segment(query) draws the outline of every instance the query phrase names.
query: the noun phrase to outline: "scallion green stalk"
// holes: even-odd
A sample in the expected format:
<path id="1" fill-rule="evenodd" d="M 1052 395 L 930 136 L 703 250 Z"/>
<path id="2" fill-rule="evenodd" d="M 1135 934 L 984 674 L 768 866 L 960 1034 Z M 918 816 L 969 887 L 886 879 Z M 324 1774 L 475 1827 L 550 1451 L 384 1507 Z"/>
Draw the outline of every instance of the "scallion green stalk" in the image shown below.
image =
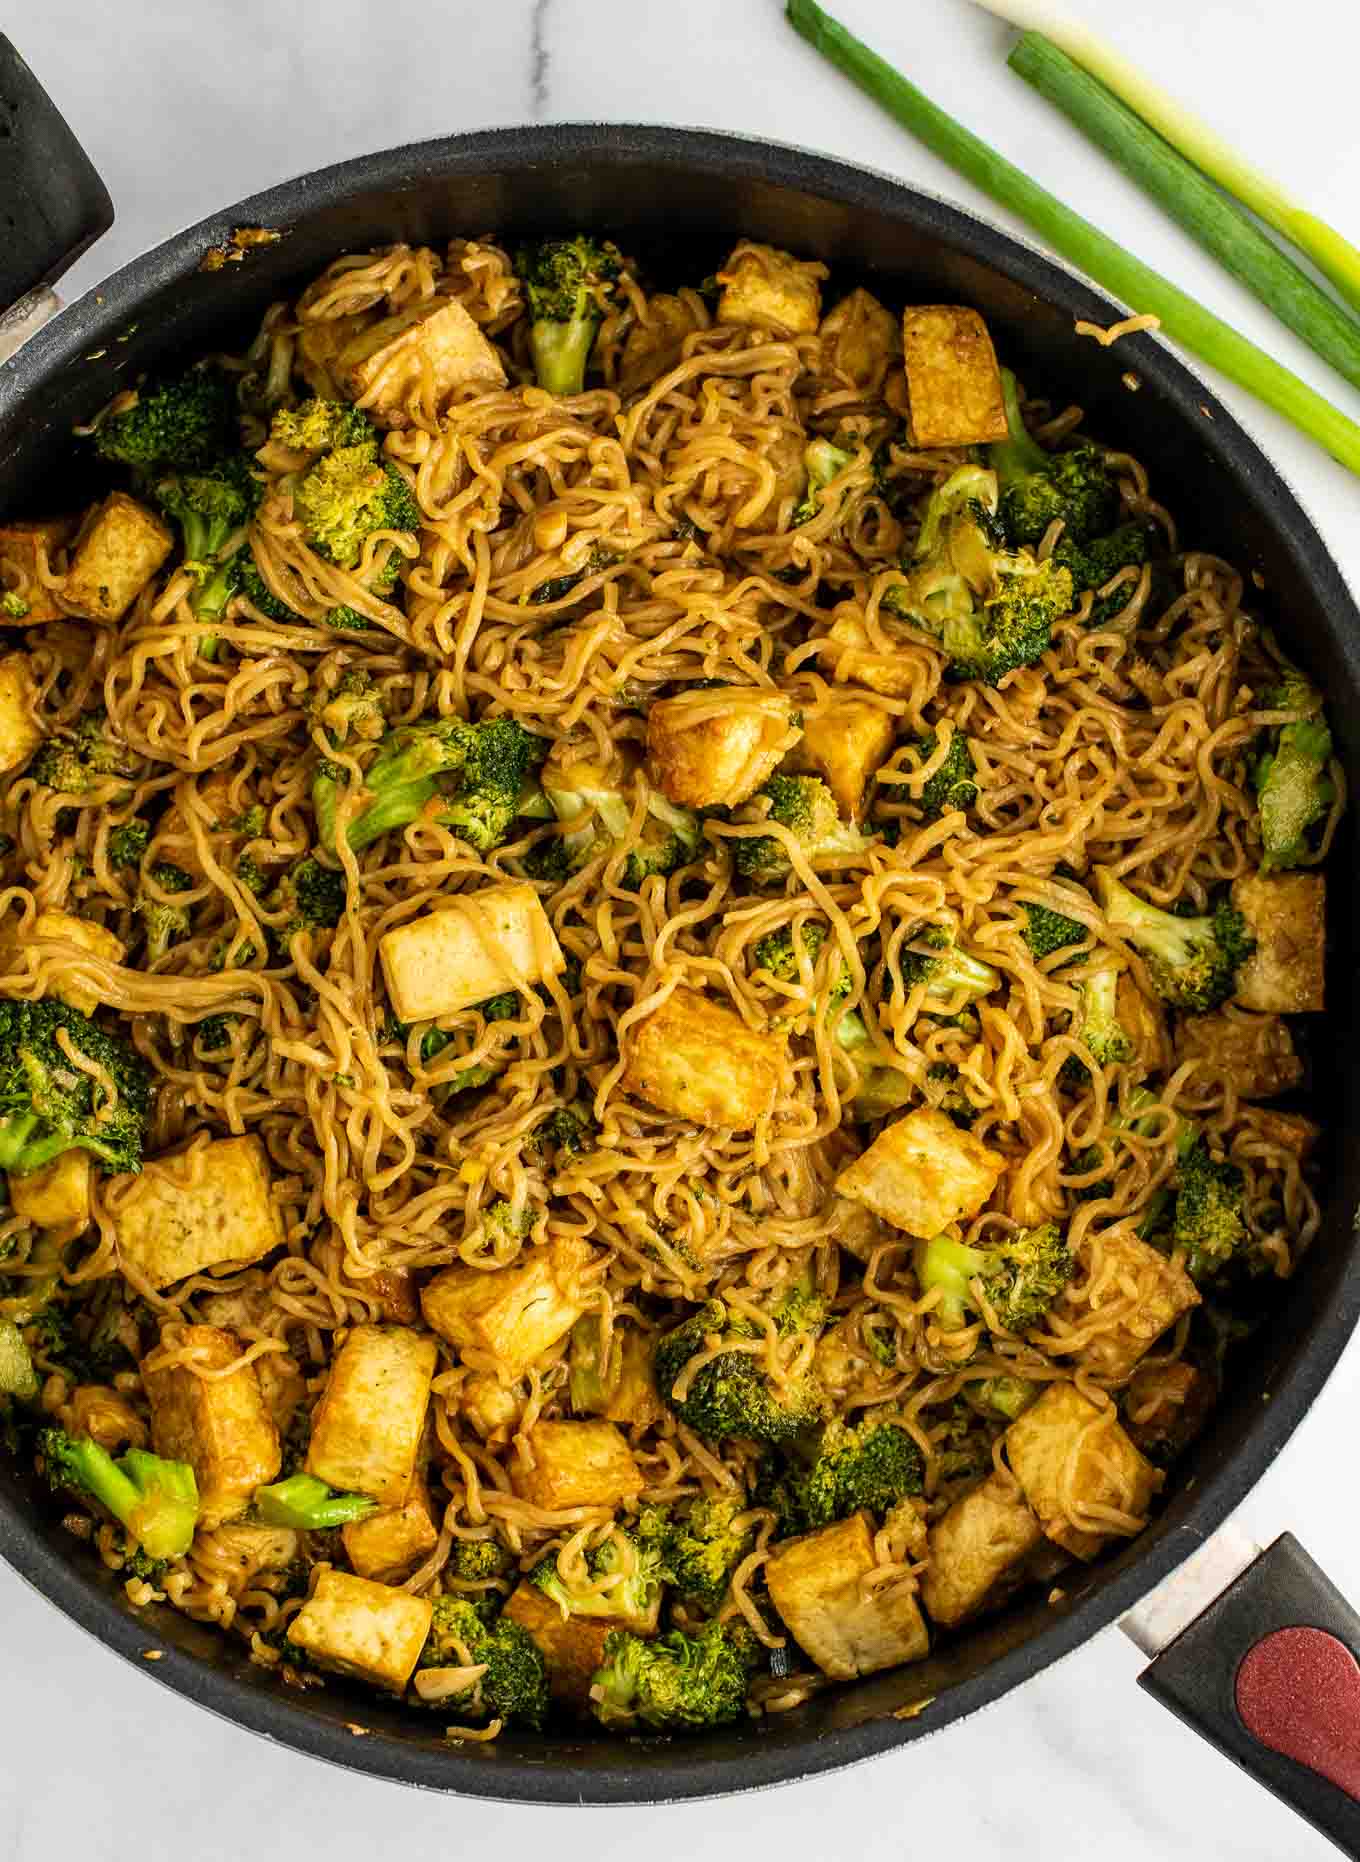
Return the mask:
<path id="1" fill-rule="evenodd" d="M 1016 26 L 1042 34 L 1098 80 L 1209 177 L 1278 231 L 1317 266 L 1353 308 L 1360 310 L 1360 252 L 1334 228 L 1299 205 L 1275 183 L 1241 158 L 1216 132 L 1089 29 L 1071 20 L 1044 0 L 978 0 L 986 10 Z"/>
<path id="2" fill-rule="evenodd" d="M 952 118 L 812 0 L 787 0 L 788 20 L 808 42 L 937 155 L 1007 209 L 1020 215 L 1055 249 L 1139 314 L 1155 314 L 1164 332 L 1290 420 L 1350 470 L 1360 476 L 1360 428 L 1294 374 L 1065 205 Z"/>

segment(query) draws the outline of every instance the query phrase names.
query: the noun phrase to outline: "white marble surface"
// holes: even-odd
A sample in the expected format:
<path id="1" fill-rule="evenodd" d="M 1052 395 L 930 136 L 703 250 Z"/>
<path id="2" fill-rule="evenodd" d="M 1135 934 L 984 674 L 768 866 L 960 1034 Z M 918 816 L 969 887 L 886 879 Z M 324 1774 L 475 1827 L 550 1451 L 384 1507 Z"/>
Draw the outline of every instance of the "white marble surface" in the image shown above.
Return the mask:
<path id="1" fill-rule="evenodd" d="M 1114 1862 L 1301 1862 L 1335 1853 L 1135 1688 L 1141 1657 L 1113 1630 L 970 1724 L 853 1773 L 748 1799 L 655 1812 L 547 1812 L 438 1801 L 320 1767 L 240 1733 L 173 1698 L 84 1637 L 0 1568 L 5 1660 L 0 1749 L 0 1862 L 108 1862 L 299 1857 L 354 1862 L 375 1852 L 614 1858 L 733 1857 L 755 1845 L 790 1862 L 852 1854 L 874 1862 L 921 1851 L 985 1862 L 1049 1846 Z M 111 186 L 120 219 L 68 282 L 76 290 L 184 223 L 286 175 L 365 150 L 465 128 L 525 120 L 631 118 L 734 128 L 814 145 L 989 209 L 819 63 L 782 25 L 778 0 L 498 0 L 492 7 L 422 0 L 120 0 L 10 0 L 3 24 L 63 107 Z M 1085 0 L 1085 11 L 1326 215 L 1359 232 L 1360 140 L 1353 127 L 1358 15 L 1338 0 L 1136 0 Z M 1345 404 L 1347 391 L 1003 68 L 1000 29 L 958 0 L 840 0 L 841 15 L 935 95 L 1080 208 Z M 1242 1511 L 1242 1523 L 1264 1538 L 1289 1524 L 1350 1595 L 1360 1596 L 1360 1543 L 1353 1529 L 1353 1414 L 1360 1397 L 1360 1354 L 1353 1348 L 1303 1428 Z M 1235 390 L 1225 395 L 1298 487 L 1353 581 L 1360 580 L 1355 481 Z"/>

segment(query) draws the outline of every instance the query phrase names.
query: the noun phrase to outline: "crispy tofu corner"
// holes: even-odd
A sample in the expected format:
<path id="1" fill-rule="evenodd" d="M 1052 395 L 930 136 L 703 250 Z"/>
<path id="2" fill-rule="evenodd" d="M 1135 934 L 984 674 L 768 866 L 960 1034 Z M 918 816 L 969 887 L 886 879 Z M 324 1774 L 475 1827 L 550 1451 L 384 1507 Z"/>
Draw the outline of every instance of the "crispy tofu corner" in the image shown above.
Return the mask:
<path id="1" fill-rule="evenodd" d="M 929 1530 L 927 1568 L 922 1579 L 922 1600 L 932 1620 L 943 1627 L 953 1627 L 979 1612 L 992 1600 L 1001 1582 L 1023 1562 L 1043 1538 L 1042 1526 L 1016 1483 L 1001 1472 L 993 1472 L 978 1486 L 953 1502 Z"/>
<path id="2" fill-rule="evenodd" d="M 605 1421 L 537 1422 L 528 1438 L 534 1461 L 532 1468 L 518 1462 L 512 1465 L 511 1478 L 516 1493 L 531 1504 L 548 1511 L 597 1506 L 614 1507 L 640 1493 L 645 1482 L 625 1437 L 615 1424 Z"/>
<path id="3" fill-rule="evenodd" d="M 84 1149 L 70 1149 L 40 1169 L 28 1174 L 9 1173 L 7 1180 L 11 1205 L 15 1214 L 43 1229 L 74 1237 L 89 1226 L 93 1214 L 92 1191 L 94 1165 L 92 1155 Z"/>
<path id="4" fill-rule="evenodd" d="M 697 991 L 682 986 L 632 1027 L 624 1038 L 626 1061 L 621 1084 L 625 1090 L 661 1110 L 703 1126 L 748 1130 L 773 1109 L 783 1073 L 784 1043 L 777 1035 L 753 1032 L 736 1012 Z"/>
<path id="5" fill-rule="evenodd" d="M 337 1355 L 313 1420 L 305 1470 L 339 1490 L 367 1494 L 391 1509 L 405 1506 L 414 1476 L 438 1353 L 435 1339 L 405 1327 L 365 1325 L 352 1329 Z"/>
<path id="6" fill-rule="evenodd" d="M 718 304 L 717 322 L 732 324 L 765 324 L 797 335 L 816 333 L 820 318 L 820 281 L 827 276 L 827 268 L 819 263 L 800 260 L 777 248 L 745 240 L 736 245 L 717 277 L 723 288 Z"/>
<path id="7" fill-rule="evenodd" d="M 866 1597 L 863 1582 L 875 1566 L 872 1536 L 865 1515 L 859 1514 L 780 1545 L 764 1568 L 771 1598 L 779 1615 L 805 1652 L 831 1679 L 846 1680 L 925 1657 L 929 1649 L 929 1635 L 913 1588 L 900 1582 Z"/>
<path id="8" fill-rule="evenodd" d="M 394 1013 L 403 1021 L 426 1020 L 467 1008 L 495 994 L 514 988 L 529 988 L 563 971 L 566 962 L 535 888 L 526 882 L 505 882 L 458 895 L 449 902 L 385 933 L 379 941 L 379 956 Z"/>
<path id="9" fill-rule="evenodd" d="M 803 737 L 795 753 L 799 762 L 807 765 L 828 783 L 843 817 L 856 822 L 862 817 L 869 782 L 890 751 L 895 737 L 895 721 L 888 711 L 866 698 L 836 695 L 805 720 Z"/>
<path id="10" fill-rule="evenodd" d="M 148 1163 L 139 1177 L 121 1192 L 114 1218 L 120 1260 L 157 1290 L 194 1274 L 228 1262 L 247 1265 L 283 1242 L 282 1222 L 271 1194 L 271 1180 L 263 1143 L 252 1136 L 213 1140 Z"/>
<path id="11" fill-rule="evenodd" d="M 44 732 L 36 717 L 37 690 L 26 653 L 16 652 L 0 657 L 0 773 L 15 769 L 26 763 L 43 740 Z"/>
<path id="12" fill-rule="evenodd" d="M 51 585 L 43 579 L 43 573 L 53 577 L 60 573 L 59 556 L 75 527 L 71 519 L 58 518 L 36 521 L 17 521 L 0 528 L 0 593 L 14 594 L 28 606 L 21 618 L 21 625 L 33 626 L 61 619 L 62 613 Z"/>
<path id="13" fill-rule="evenodd" d="M 399 1507 L 388 1508 L 342 1527 L 341 1535 L 346 1555 L 356 1573 L 362 1577 L 399 1584 L 434 1549 L 440 1537 L 432 1516 L 430 1493 L 422 1476 L 416 1472 L 406 1501 Z"/>
<path id="14" fill-rule="evenodd" d="M 429 392 L 433 404 L 428 411 L 436 415 L 453 392 L 466 384 L 485 388 L 505 386 L 506 375 L 498 353 L 462 303 L 453 298 L 426 301 L 362 327 L 340 350 L 332 365 L 346 393 L 381 426 L 404 426 L 408 402 Z"/>
<path id="15" fill-rule="evenodd" d="M 34 939 L 59 942 L 87 952 L 105 963 L 120 964 L 125 954 L 124 946 L 117 937 L 103 926 L 58 910 L 45 910 L 38 913 L 31 928 L 30 936 Z M 71 974 L 62 973 L 56 992 L 60 999 L 84 1015 L 92 1015 L 103 998 L 99 990 L 80 976 L 78 956 Z"/>
<path id="16" fill-rule="evenodd" d="M 1231 898 L 1256 940 L 1256 948 L 1237 974 L 1236 1000 L 1243 1008 L 1278 1014 L 1321 1012 L 1325 1005 L 1325 878 L 1318 872 L 1291 872 L 1276 874 L 1252 874 L 1234 881 Z"/>
<path id="17" fill-rule="evenodd" d="M 903 315 L 903 341 L 913 439 L 921 447 L 979 444 L 1005 439 L 1008 427 L 1000 373 L 988 328 L 977 310 L 959 306 L 935 305 L 910 308 Z"/>
<path id="18" fill-rule="evenodd" d="M 1012 1471 L 1048 1538 L 1078 1558 L 1090 1561 L 1112 1536 L 1130 1536 L 1142 1527 L 1151 1501 L 1164 1479 L 1138 1451 L 1111 1409 L 1098 1407 L 1069 1383 L 1055 1383 L 1005 1431 L 1006 1452 Z"/>
<path id="19" fill-rule="evenodd" d="M 856 287 L 821 321 L 820 334 L 823 368 L 846 379 L 863 395 L 880 393 L 887 372 L 901 357 L 900 323 L 888 309 L 866 289 Z"/>
<path id="20" fill-rule="evenodd" d="M 1301 1083 L 1304 1068 L 1297 1054 L 1288 1024 L 1279 1016 L 1230 1009 L 1214 1013 L 1183 1016 L 1177 1032 L 1178 1060 L 1194 1060 L 1202 1070 L 1202 1077 L 1229 1085 L 1240 1098 L 1258 1100 L 1276 1096 Z"/>
<path id="21" fill-rule="evenodd" d="M 1095 1273 L 1087 1288 L 1088 1312 L 1093 1318 L 1110 1305 L 1130 1310 L 1112 1327 L 1097 1333 L 1080 1351 L 1078 1362 L 1113 1386 L 1124 1383 L 1147 1352 L 1180 1315 L 1200 1304 L 1201 1296 L 1184 1267 L 1137 1237 L 1108 1230 L 1102 1237 L 1098 1257 L 1087 1265 L 1088 1274 Z"/>
<path id="22" fill-rule="evenodd" d="M 589 1705 L 589 1692 L 594 1674 L 603 1664 L 605 1642 L 611 1633 L 626 1626 L 616 1618 L 567 1615 L 536 1586 L 522 1581 L 508 1599 L 503 1612 L 504 1618 L 524 1629 L 534 1642 L 543 1658 L 551 1699 L 560 1704 L 585 1713 Z"/>
<path id="23" fill-rule="evenodd" d="M 858 1202 L 900 1230 L 922 1238 L 931 1238 L 951 1223 L 974 1216 L 989 1200 L 1006 1166 L 1005 1156 L 986 1147 L 937 1109 L 919 1109 L 905 1115 L 883 1130 L 870 1147 L 838 1176 L 835 1187 L 840 1194 Z"/>
<path id="24" fill-rule="evenodd" d="M 735 805 L 747 799 L 771 775 L 798 738 L 791 701 L 783 693 L 732 689 L 722 693 L 704 690 L 657 701 L 649 709 L 647 721 L 647 757 L 652 774 L 669 800 L 680 806 Z"/>
<path id="25" fill-rule="evenodd" d="M 165 562 L 175 545 L 172 531 L 154 512 L 123 492 L 113 492 L 105 499 L 76 545 L 60 594 L 65 610 L 95 621 L 113 623 L 121 620 L 128 609 Z"/>
<path id="26" fill-rule="evenodd" d="M 431 1600 L 329 1567 L 321 1570 L 310 1599 L 289 1623 L 288 1637 L 323 1666 L 400 1694 L 404 1690 L 416 1666 L 429 1633 L 433 1612 Z"/>
<path id="27" fill-rule="evenodd" d="M 281 1469 L 281 1450 L 278 1434 L 267 1408 L 253 1364 L 245 1364 L 225 1375 L 220 1374 L 242 1356 L 243 1346 L 234 1334 L 211 1325 L 190 1325 L 175 1341 L 175 1364 L 143 1372 L 143 1384 L 150 1407 L 152 1444 L 157 1455 L 188 1463 L 194 1470 L 200 1497 L 199 1524 L 208 1529 L 244 1514 L 257 1487 L 272 1481 Z"/>
<path id="28" fill-rule="evenodd" d="M 511 1264 L 490 1271 L 461 1263 L 440 1271 L 422 1290 L 421 1303 L 426 1324 L 461 1352 L 475 1351 L 495 1360 L 496 1369 L 513 1381 L 568 1333 L 587 1308 L 579 1285 L 583 1271 L 598 1256 L 582 1239 L 560 1236 L 545 1246 L 529 1247 Z"/>

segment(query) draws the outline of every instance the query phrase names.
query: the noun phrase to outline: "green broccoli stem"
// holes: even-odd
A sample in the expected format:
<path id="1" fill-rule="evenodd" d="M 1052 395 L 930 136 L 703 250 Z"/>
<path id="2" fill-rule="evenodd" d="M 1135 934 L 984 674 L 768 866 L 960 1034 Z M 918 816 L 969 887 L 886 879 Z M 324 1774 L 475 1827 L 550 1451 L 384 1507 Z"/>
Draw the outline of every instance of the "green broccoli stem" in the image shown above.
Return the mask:
<path id="1" fill-rule="evenodd" d="M 40 1387 L 40 1382 L 17 1324 L 12 1319 L 0 1319 L 0 1397 L 8 1396 L 26 1402 L 36 1397 Z"/>
<path id="2" fill-rule="evenodd" d="M 538 385 L 551 394 L 564 397 L 583 392 L 586 371 L 598 326 L 598 318 L 592 314 L 561 321 L 541 318 L 531 324 L 530 345 Z"/>
<path id="3" fill-rule="evenodd" d="M 153 1560 L 181 1558 L 191 1544 L 198 1516 L 198 1492 L 192 1467 L 132 1448 L 117 1462 L 100 1446 L 88 1438 L 75 1438 L 55 1429 L 44 1431 L 39 1444 L 52 1476 L 80 1488 L 107 1509 Z"/>
<path id="4" fill-rule="evenodd" d="M 338 1492 L 316 1477 L 300 1473 L 277 1483 L 260 1487 L 255 1492 L 253 1506 L 255 1516 L 263 1525 L 307 1531 L 332 1530 L 367 1517 L 377 1510 L 378 1502 L 366 1495 Z"/>
<path id="5" fill-rule="evenodd" d="M 1014 373 L 1007 367 L 1000 371 L 1009 435 L 1007 439 L 989 444 L 987 451 L 989 466 L 995 471 L 1000 486 L 1004 488 L 1017 483 L 1033 473 L 1045 471 L 1051 463 L 1050 456 L 1030 435 L 1024 421 L 1019 400 L 1018 385 Z"/>
<path id="6" fill-rule="evenodd" d="M 1024 219 L 1058 252 L 1139 313 L 1157 315 L 1164 335 L 1180 342 L 1298 426 L 1350 470 L 1360 475 L 1360 427 L 1246 338 L 1059 201 L 950 116 L 812 0 L 787 0 L 787 16 L 793 28 L 926 146 L 1000 204 Z"/>

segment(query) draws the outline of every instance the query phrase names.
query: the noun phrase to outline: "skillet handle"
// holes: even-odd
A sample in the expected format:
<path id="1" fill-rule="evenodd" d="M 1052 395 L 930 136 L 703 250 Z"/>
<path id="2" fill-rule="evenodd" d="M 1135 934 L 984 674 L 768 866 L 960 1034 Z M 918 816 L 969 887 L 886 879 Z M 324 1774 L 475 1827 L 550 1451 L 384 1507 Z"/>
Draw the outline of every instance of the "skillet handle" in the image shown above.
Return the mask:
<path id="1" fill-rule="evenodd" d="M 1255 1559 L 1139 1676 L 1140 1685 L 1314 1825 L 1352 1859 L 1360 1856 L 1360 1618 L 1291 1534 L 1285 1533 Z"/>
<path id="2" fill-rule="evenodd" d="M 0 313 L 19 310 L 21 302 L 60 276 L 90 244 L 113 224 L 114 212 L 108 191 L 68 125 L 12 43 L 0 34 Z"/>

